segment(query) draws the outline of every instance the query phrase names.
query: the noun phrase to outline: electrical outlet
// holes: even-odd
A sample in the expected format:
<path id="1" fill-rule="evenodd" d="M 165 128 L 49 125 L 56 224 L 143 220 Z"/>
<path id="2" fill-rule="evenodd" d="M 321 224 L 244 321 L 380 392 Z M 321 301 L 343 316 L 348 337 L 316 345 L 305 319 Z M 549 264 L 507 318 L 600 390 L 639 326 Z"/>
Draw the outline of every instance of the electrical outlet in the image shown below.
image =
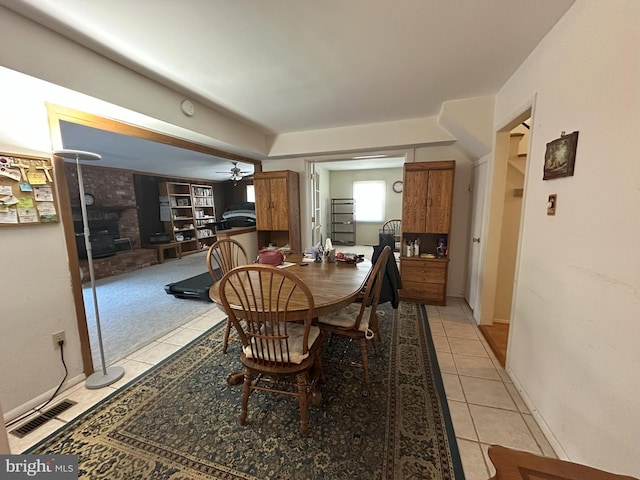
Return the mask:
<path id="1" fill-rule="evenodd" d="M 66 343 L 65 333 L 64 331 L 60 331 L 52 334 L 52 339 L 54 344 L 54 348 L 58 348 L 59 344 L 60 340 L 64 343 L 62 344 Z"/>

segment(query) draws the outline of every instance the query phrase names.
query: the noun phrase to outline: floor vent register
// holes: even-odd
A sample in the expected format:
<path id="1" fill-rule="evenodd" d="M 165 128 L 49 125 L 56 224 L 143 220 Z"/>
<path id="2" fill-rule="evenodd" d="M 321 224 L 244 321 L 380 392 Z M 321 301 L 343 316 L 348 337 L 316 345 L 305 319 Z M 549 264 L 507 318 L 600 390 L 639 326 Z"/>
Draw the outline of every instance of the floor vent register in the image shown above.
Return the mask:
<path id="1" fill-rule="evenodd" d="M 56 405 L 42 412 L 36 417 L 10 432 L 10 433 L 19 438 L 23 438 L 30 433 L 73 406 L 77 403 L 66 399 Z"/>

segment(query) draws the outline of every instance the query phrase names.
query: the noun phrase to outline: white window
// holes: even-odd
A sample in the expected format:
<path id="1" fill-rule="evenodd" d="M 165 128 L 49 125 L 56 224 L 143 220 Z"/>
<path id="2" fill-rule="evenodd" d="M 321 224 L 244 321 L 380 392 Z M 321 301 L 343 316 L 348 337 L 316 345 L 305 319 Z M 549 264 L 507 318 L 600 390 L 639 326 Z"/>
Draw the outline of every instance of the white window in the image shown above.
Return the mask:
<path id="1" fill-rule="evenodd" d="M 247 185 L 246 188 L 246 201 L 249 202 L 255 202 L 255 194 L 254 185 Z"/>
<path id="2" fill-rule="evenodd" d="M 357 222 L 383 222 L 385 215 L 386 185 L 386 181 L 355 181 L 353 184 L 353 195 L 355 202 L 355 217 Z"/>

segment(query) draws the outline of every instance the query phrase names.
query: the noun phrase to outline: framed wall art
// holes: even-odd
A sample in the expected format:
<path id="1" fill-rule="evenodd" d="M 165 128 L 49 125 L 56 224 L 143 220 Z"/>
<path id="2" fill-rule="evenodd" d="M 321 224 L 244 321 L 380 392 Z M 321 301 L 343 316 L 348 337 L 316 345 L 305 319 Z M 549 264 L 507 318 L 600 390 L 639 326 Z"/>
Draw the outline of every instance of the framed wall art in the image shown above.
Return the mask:
<path id="1" fill-rule="evenodd" d="M 578 130 L 569 134 L 562 133 L 561 137 L 546 144 L 543 180 L 569 176 L 573 176 L 577 145 L 578 135 Z"/>

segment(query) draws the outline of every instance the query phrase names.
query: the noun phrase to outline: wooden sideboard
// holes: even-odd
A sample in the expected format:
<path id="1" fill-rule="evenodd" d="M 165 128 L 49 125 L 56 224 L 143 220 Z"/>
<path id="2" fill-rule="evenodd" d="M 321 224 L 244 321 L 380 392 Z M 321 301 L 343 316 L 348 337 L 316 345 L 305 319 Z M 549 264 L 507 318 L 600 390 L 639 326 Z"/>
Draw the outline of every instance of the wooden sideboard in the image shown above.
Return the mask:
<path id="1" fill-rule="evenodd" d="M 455 161 L 405 163 L 403 176 L 402 239 L 400 265 L 403 287 L 400 292 L 401 299 L 428 304 L 446 305 L 447 282 L 449 258 L 448 246 L 451 240 L 450 234 L 455 166 Z M 418 254 L 407 255 L 405 245 L 416 241 L 420 244 Z M 438 256 L 437 246 L 442 239 L 447 247 L 445 252 Z M 424 258 L 428 255 L 439 258 Z"/>

